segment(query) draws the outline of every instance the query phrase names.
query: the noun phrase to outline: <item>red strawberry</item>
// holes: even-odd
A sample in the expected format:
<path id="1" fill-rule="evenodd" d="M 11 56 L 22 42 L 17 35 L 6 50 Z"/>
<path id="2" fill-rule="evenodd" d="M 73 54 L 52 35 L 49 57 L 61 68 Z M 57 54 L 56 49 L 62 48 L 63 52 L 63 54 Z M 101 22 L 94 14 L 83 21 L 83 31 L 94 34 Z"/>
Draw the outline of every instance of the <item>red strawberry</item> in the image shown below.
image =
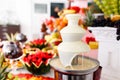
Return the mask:
<path id="1" fill-rule="evenodd" d="M 86 41 L 88 45 L 90 41 L 96 41 L 94 37 L 86 37 Z"/>
<path id="2" fill-rule="evenodd" d="M 76 11 L 76 13 L 79 13 L 80 9 L 80 8 L 76 6 L 73 6 L 69 8 Z"/>
<path id="3" fill-rule="evenodd" d="M 86 37 L 86 41 L 88 45 L 89 43 L 89 37 Z"/>
<path id="4" fill-rule="evenodd" d="M 60 41 L 56 41 L 53 43 L 57 46 L 62 42 Z"/>

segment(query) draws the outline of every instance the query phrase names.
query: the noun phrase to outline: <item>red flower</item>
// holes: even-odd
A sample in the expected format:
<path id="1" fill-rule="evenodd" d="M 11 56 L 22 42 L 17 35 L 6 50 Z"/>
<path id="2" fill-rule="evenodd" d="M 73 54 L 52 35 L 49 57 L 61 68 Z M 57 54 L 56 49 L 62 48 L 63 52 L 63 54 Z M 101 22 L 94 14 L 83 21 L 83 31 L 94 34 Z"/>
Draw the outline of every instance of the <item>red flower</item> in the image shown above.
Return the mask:
<path id="1" fill-rule="evenodd" d="M 57 46 L 63 41 L 56 41 L 53 43 Z"/>

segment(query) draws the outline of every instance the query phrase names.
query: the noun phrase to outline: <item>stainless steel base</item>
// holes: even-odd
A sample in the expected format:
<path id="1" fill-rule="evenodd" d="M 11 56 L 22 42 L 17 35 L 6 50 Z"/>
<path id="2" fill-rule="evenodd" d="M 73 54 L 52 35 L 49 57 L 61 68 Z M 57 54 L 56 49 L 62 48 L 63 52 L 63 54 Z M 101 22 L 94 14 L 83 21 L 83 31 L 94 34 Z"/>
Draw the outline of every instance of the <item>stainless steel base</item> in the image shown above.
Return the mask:
<path id="1" fill-rule="evenodd" d="M 93 80 L 93 73 L 88 74 L 84 75 L 71 75 L 65 74 L 55 71 L 55 80 Z"/>
<path id="2" fill-rule="evenodd" d="M 91 58 L 86 57 L 82 57 L 82 58 L 91 60 L 92 61 L 96 64 L 95 66 L 88 69 L 83 70 L 79 69 L 81 70 L 67 70 L 63 68 L 65 67 L 60 67 L 63 65 L 59 63 L 61 62 L 60 61 L 58 57 L 54 58 L 50 61 L 50 63 L 51 66 L 54 70 L 54 76 L 55 80 L 93 80 L 93 73 L 98 69 L 99 65 L 99 61 Z M 75 62 L 73 65 L 76 65 L 76 61 L 72 61 Z M 81 58 L 81 56 L 78 56 L 78 58 Z M 58 63 L 60 64 L 55 64 Z"/>

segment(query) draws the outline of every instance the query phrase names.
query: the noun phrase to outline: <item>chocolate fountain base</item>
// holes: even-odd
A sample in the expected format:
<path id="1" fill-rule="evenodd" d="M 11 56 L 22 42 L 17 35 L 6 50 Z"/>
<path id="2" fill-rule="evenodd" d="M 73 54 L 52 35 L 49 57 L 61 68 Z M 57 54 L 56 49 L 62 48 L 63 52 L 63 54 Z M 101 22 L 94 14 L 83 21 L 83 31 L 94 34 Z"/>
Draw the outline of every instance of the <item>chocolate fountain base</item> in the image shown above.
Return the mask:
<path id="1" fill-rule="evenodd" d="M 51 67 L 54 69 L 54 76 L 55 80 L 93 80 L 93 76 L 94 72 L 98 69 L 99 65 L 99 62 L 96 60 L 91 58 L 78 56 L 80 58 L 84 58 L 85 62 L 87 60 L 87 64 L 91 65 L 91 68 L 90 65 L 87 69 L 85 65 L 82 65 L 86 68 L 80 68 L 81 66 L 78 68 L 74 67 L 76 68 L 72 67 L 72 69 L 68 68 L 67 69 L 63 67 L 63 66 L 60 61 L 58 57 L 52 59 L 50 62 Z M 88 63 L 89 60 L 91 62 Z"/>
<path id="2" fill-rule="evenodd" d="M 93 80 L 93 73 L 82 75 L 73 75 L 60 72 L 56 70 L 54 72 L 55 76 L 54 74 L 55 80 Z"/>

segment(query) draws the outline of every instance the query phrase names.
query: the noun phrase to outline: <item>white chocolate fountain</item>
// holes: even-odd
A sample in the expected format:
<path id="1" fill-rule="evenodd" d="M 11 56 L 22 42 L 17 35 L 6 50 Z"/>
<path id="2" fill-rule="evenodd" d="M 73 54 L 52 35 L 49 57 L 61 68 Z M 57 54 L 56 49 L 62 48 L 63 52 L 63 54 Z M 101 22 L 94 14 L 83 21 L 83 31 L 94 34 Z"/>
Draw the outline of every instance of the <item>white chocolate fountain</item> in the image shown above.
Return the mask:
<path id="1" fill-rule="evenodd" d="M 97 70 L 99 66 L 99 62 L 97 60 L 84 56 L 84 54 L 89 52 L 90 50 L 89 46 L 81 40 L 82 38 L 85 34 L 86 33 L 85 30 L 78 25 L 78 20 L 80 19 L 80 15 L 78 14 L 69 14 L 66 16 L 68 20 L 68 26 L 67 26 L 60 31 L 62 38 L 63 42 L 62 43 L 58 45 L 58 49 L 59 57 L 56 57 L 50 60 L 50 64 L 51 66 L 54 70 L 54 72 L 55 80 L 93 80 L 93 73 Z"/>
<path id="2" fill-rule="evenodd" d="M 78 22 L 80 18 L 80 14 L 68 14 L 69 15 L 66 15 L 67 20 L 68 18 L 68 26 L 67 26 L 60 31 L 62 38 L 63 42 L 59 45 L 58 44 L 58 48 L 59 58 L 61 62 L 65 67 L 70 66 L 71 66 L 71 62 L 73 61 L 73 58 L 79 54 L 88 53 L 90 50 L 89 46 L 85 43 L 81 41 L 82 37 L 85 35 L 86 31 L 78 25 Z"/>

